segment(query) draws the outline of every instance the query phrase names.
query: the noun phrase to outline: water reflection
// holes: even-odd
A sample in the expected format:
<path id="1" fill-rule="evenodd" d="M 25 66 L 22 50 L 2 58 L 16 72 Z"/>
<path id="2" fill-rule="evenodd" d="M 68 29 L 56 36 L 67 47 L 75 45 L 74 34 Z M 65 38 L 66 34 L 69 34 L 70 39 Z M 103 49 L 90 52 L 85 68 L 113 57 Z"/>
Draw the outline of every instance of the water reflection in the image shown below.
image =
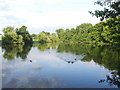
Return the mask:
<path id="1" fill-rule="evenodd" d="M 107 84 L 110 86 L 118 86 L 116 87 L 120 88 L 120 48 L 119 46 L 100 46 L 102 47 L 86 45 L 75 44 L 69 45 L 71 44 L 55 44 L 57 43 L 51 44 L 42 44 L 34 43 L 36 44 L 24 45 L 15 45 L 17 44 L 9 45 L 4 45 L 2 46 L 3 52 L 3 60 L 15 60 L 15 61 L 7 63 L 8 62 L 3 62 L 3 73 L 6 75 L 10 75 L 10 73 L 14 71 L 13 75 L 14 78 L 11 78 L 12 79 L 7 81 L 7 79 L 8 77 L 3 75 L 4 77 L 3 86 L 6 85 L 8 86 L 6 87 L 15 87 L 13 86 L 20 87 L 63 87 L 64 85 L 60 78 L 63 78 L 61 74 L 59 77 L 59 73 L 58 71 L 64 71 L 65 68 L 67 66 L 74 69 L 73 71 L 76 71 L 75 67 L 79 67 L 78 65 L 79 61 L 81 64 L 82 62 L 86 63 L 93 62 L 100 66 L 102 66 L 111 72 L 112 73 L 106 74 L 105 73 L 104 78 L 100 78 L 96 81 L 98 82 L 91 82 L 93 83 L 97 83 L 98 87 L 100 87 L 100 84 Z M 52 75 L 56 75 L 56 77 L 50 77 L 42 78 L 40 72 L 41 68 L 45 68 L 46 65 L 47 69 L 53 70 L 55 71 L 46 71 L 50 74 L 47 76 Z M 32 64 L 28 63 L 29 62 L 24 62 L 24 63 L 17 60 L 19 58 L 21 58 L 23 61 L 24 59 L 32 57 L 37 60 L 34 60 L 30 59 Z M 78 68 L 82 71 L 80 72 L 74 72 L 75 73 L 85 73 L 81 70 L 87 70 L 86 67 L 81 65 L 82 68 Z M 89 72 L 89 74 L 96 76 L 98 79 L 97 75 L 100 77 L 102 77 L 95 73 Z M 77 85 L 76 87 L 79 87 L 74 80 L 73 81 L 71 77 L 72 83 L 74 86 Z M 18 73 L 22 76 L 19 76 L 19 75 L 15 77 L 14 76 L 14 73 Z M 68 66 L 68 64 L 76 64 L 75 66 Z M 58 66 L 60 68 L 60 66 L 63 66 L 64 68 L 61 67 L 61 68 L 62 69 L 58 70 Z M 45 71 L 43 71 L 43 72 L 45 76 L 47 75 Z M 68 79 L 63 83 L 67 82 L 68 84 L 69 80 Z M 62 61 L 68 62 L 67 63 L 67 64 L 63 63 Z M 92 80 L 90 76 L 88 81 Z M 49 67 L 49 63 L 51 65 L 53 66 L 51 67 Z M 25 68 L 25 72 L 24 72 L 23 68 Z M 30 76 L 32 72 L 33 76 Z M 64 79 L 68 77 L 65 77 L 65 75 L 64 75 Z M 7 64 L 8 64 L 8 66 L 4 66 Z M 24 85 L 23 83 L 20 83 L 24 81 Z M 59 61 L 56 60 L 61 60 L 61 62 Z M 61 65 L 58 64 L 58 62 L 61 64 Z M 57 63 L 53 65 L 52 64 L 54 63 Z M 31 64 L 32 65 L 34 66 L 32 68 Z M 72 72 L 68 72 L 71 74 Z M 86 79 L 87 81 L 87 77 L 85 77 Z M 49 58 L 52 57 L 52 59 Z M 21 68 L 19 67 L 20 65 L 21 67 Z M 69 69 L 65 70 L 68 71 L 68 70 Z M 20 78 L 18 79 L 17 77 L 18 77 Z M 35 68 L 38 67 L 37 69 Z M 70 76 L 73 77 L 75 76 Z M 77 75 L 76 78 L 77 80 Z M 33 84 L 32 82 L 33 80 Z"/>
<path id="2" fill-rule="evenodd" d="M 82 55 L 77 55 L 73 53 L 69 53 L 63 52 L 62 53 L 60 52 L 56 54 L 57 57 L 66 62 L 70 64 L 73 64 L 81 60 L 84 56 Z"/>
<path id="3" fill-rule="evenodd" d="M 15 88 L 27 88 L 25 87 L 30 88 L 47 88 L 51 87 L 52 88 L 58 86 L 62 86 L 63 85 L 61 81 L 57 78 L 40 78 L 36 77 L 38 78 L 33 77 L 35 78 L 31 77 L 22 77 L 20 78 L 13 78 L 8 82 L 6 84 L 6 88 L 10 88 L 8 87 Z"/>
<path id="4" fill-rule="evenodd" d="M 113 71 L 112 73 L 111 71 L 111 75 L 106 75 L 106 79 L 103 79 L 98 82 L 101 83 L 107 82 L 110 86 L 115 85 L 119 88 L 120 88 L 120 71 Z"/>
<path id="5" fill-rule="evenodd" d="M 40 43 L 36 43 L 32 45 L 34 46 L 32 47 L 37 47 L 40 51 L 44 51 L 50 49 L 51 46 L 52 49 L 56 49 L 58 44 L 56 43 L 46 43 L 38 44 Z"/>
<path id="6" fill-rule="evenodd" d="M 106 68 L 110 70 L 117 70 L 112 72 L 111 71 L 111 75 L 106 75 L 106 79 L 100 80 L 99 83 L 102 83 L 106 81 L 110 86 L 115 85 L 117 85 L 118 88 L 120 88 L 120 47 L 118 46 L 106 46 L 100 47 L 82 45 L 74 44 L 76 45 L 63 44 L 61 45 L 59 45 L 58 50 L 58 52 L 62 53 L 65 52 L 70 52 L 77 55 L 80 55 L 85 56 L 81 59 L 80 60 L 85 62 L 89 62 L 93 60 L 96 63 L 105 67 Z"/>
<path id="7" fill-rule="evenodd" d="M 118 46 L 104 46 L 100 47 L 96 46 L 85 45 L 75 44 L 71 45 L 67 44 L 62 44 L 58 46 L 58 50 L 56 50 L 60 53 L 64 53 L 63 52 L 75 54 L 76 56 L 78 55 L 85 56 L 81 59 L 78 59 L 85 62 L 89 62 L 93 60 L 94 62 L 105 67 L 106 68 L 110 70 L 119 70 L 120 72 L 120 47 Z"/>
<path id="8" fill-rule="evenodd" d="M 16 56 L 18 59 L 20 57 L 22 59 L 26 59 L 29 52 L 32 46 L 31 44 L 27 45 L 29 44 L 21 45 L 23 44 L 11 44 L 9 45 L 2 45 L 3 51 L 4 51 L 3 55 L 4 59 L 10 60 L 14 60 Z"/>

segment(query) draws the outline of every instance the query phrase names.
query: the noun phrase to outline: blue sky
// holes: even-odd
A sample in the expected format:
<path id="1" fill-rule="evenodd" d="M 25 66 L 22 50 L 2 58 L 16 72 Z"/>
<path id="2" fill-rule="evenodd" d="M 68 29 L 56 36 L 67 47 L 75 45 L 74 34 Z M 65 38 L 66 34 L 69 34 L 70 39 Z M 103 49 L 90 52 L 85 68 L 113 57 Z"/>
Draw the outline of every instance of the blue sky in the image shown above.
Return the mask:
<path id="1" fill-rule="evenodd" d="M 55 32 L 55 30 L 61 28 L 65 29 L 66 28 L 70 28 L 75 27 L 83 23 L 92 23 L 94 26 L 94 24 L 100 22 L 98 21 L 100 20 L 95 17 L 91 17 L 93 16 L 89 14 L 88 11 L 93 11 L 97 9 L 100 9 L 100 6 L 96 5 L 94 5 L 94 2 L 98 0 L 0 0 L 0 33 L 1 33 L 3 28 L 7 26 L 20 27 L 23 25 L 27 26 L 30 33 L 38 33 L 44 30 L 44 31 Z"/>

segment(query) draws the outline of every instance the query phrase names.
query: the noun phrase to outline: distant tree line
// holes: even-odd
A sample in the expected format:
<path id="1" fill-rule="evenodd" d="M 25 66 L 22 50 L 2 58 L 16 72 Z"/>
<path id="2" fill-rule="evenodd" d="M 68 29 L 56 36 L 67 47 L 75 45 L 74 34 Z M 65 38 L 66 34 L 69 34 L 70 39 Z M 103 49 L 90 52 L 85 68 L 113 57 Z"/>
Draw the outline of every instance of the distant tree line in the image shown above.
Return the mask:
<path id="1" fill-rule="evenodd" d="M 3 39 L 3 43 L 29 43 L 33 42 L 48 43 L 54 43 L 58 42 L 67 43 L 80 43 L 95 44 L 99 45 L 108 44 L 120 44 L 120 16 L 117 17 L 108 19 L 105 21 L 100 22 L 93 26 L 93 25 L 89 23 L 85 23 L 80 25 L 75 28 L 67 29 L 57 29 L 55 33 L 50 34 L 49 32 L 45 32 L 43 31 L 38 34 L 33 34 L 31 36 L 27 30 L 26 31 L 27 27 L 25 26 L 20 27 L 22 28 L 16 28 L 15 30 L 12 26 L 11 28 L 10 26 L 3 29 L 4 34 Z"/>
<path id="2" fill-rule="evenodd" d="M 120 17 L 115 17 L 117 18 L 111 18 L 105 21 L 100 22 L 93 26 L 93 25 L 89 23 L 85 23 L 80 25 L 75 28 L 69 29 L 63 30 L 65 29 L 60 29 L 56 30 L 58 36 L 61 42 L 76 43 L 84 43 L 95 44 L 99 45 L 106 44 L 119 44 L 120 42 Z"/>
<path id="3" fill-rule="evenodd" d="M 38 34 L 34 34 L 30 35 L 30 33 L 28 31 L 26 26 L 22 26 L 21 28 L 16 28 L 9 26 L 7 27 L 2 30 L 4 34 L 2 38 L 3 44 L 9 44 L 9 43 L 13 44 L 14 43 L 19 44 L 23 44 L 36 42 L 45 43 L 52 43 L 60 41 L 59 40 L 58 35 L 57 37 L 56 33 L 54 33 L 50 34 L 49 32 L 45 32 L 43 31 Z"/>
<path id="4" fill-rule="evenodd" d="M 36 41 L 42 43 L 54 43 L 59 41 L 59 39 L 57 35 L 56 34 L 56 33 L 49 34 L 51 33 L 49 32 L 45 32 L 43 31 L 38 34 L 33 34 L 31 35 L 33 39 L 33 41 Z"/>

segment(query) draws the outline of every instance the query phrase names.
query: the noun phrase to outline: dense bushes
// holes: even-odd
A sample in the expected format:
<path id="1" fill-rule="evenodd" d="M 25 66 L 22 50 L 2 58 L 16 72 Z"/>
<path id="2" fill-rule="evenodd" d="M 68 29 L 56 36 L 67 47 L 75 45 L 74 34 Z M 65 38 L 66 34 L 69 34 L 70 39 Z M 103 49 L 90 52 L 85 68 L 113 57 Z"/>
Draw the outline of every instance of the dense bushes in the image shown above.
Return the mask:
<path id="1" fill-rule="evenodd" d="M 28 31 L 27 30 L 26 31 L 27 27 L 23 26 L 22 27 L 18 29 L 19 28 L 14 29 L 13 27 L 9 26 L 3 29 L 3 31 L 4 35 L 2 39 L 4 40 L 2 40 L 4 44 L 5 43 L 8 43 L 6 44 L 11 43 L 17 43 L 21 44 L 29 42 L 32 42 L 32 38 Z"/>
<path id="2" fill-rule="evenodd" d="M 97 25 L 92 26 L 92 24 L 88 23 L 80 24 L 82 25 L 75 27 L 77 28 L 67 29 L 66 30 L 60 29 L 56 30 L 57 33 L 60 40 L 60 41 L 64 42 L 79 43 L 89 43 L 101 45 L 104 44 L 119 44 L 120 42 L 120 17 L 115 17 L 117 18 L 111 18 L 107 20 L 96 24 Z"/>

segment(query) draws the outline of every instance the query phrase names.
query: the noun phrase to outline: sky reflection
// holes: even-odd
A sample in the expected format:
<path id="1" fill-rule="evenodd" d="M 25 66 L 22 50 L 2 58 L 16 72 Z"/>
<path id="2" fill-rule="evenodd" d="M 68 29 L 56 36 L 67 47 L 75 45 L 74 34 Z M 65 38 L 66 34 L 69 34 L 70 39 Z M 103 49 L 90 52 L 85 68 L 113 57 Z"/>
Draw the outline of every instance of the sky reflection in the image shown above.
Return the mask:
<path id="1" fill-rule="evenodd" d="M 25 60 L 16 57 L 14 60 L 10 61 L 6 59 L 3 58 L 2 63 L 2 86 L 4 88 L 63 88 L 61 87 L 66 88 L 115 88 L 118 86 L 110 86 L 106 83 L 99 83 L 99 80 L 106 78 L 106 75 L 110 75 L 110 71 L 102 66 L 101 66 L 97 64 L 92 60 L 88 62 L 84 62 L 80 60 L 83 59 L 84 55 L 75 55 L 74 53 L 64 52 L 57 52 L 57 50 L 55 49 L 51 49 L 51 48 L 44 51 L 41 51 L 36 48 L 37 47 L 32 47 Z M 77 60 L 75 63 L 71 64 L 70 64 L 63 59 L 69 60 L 73 60 L 73 62 L 75 57 Z M 29 61 L 32 60 L 32 62 Z"/>

